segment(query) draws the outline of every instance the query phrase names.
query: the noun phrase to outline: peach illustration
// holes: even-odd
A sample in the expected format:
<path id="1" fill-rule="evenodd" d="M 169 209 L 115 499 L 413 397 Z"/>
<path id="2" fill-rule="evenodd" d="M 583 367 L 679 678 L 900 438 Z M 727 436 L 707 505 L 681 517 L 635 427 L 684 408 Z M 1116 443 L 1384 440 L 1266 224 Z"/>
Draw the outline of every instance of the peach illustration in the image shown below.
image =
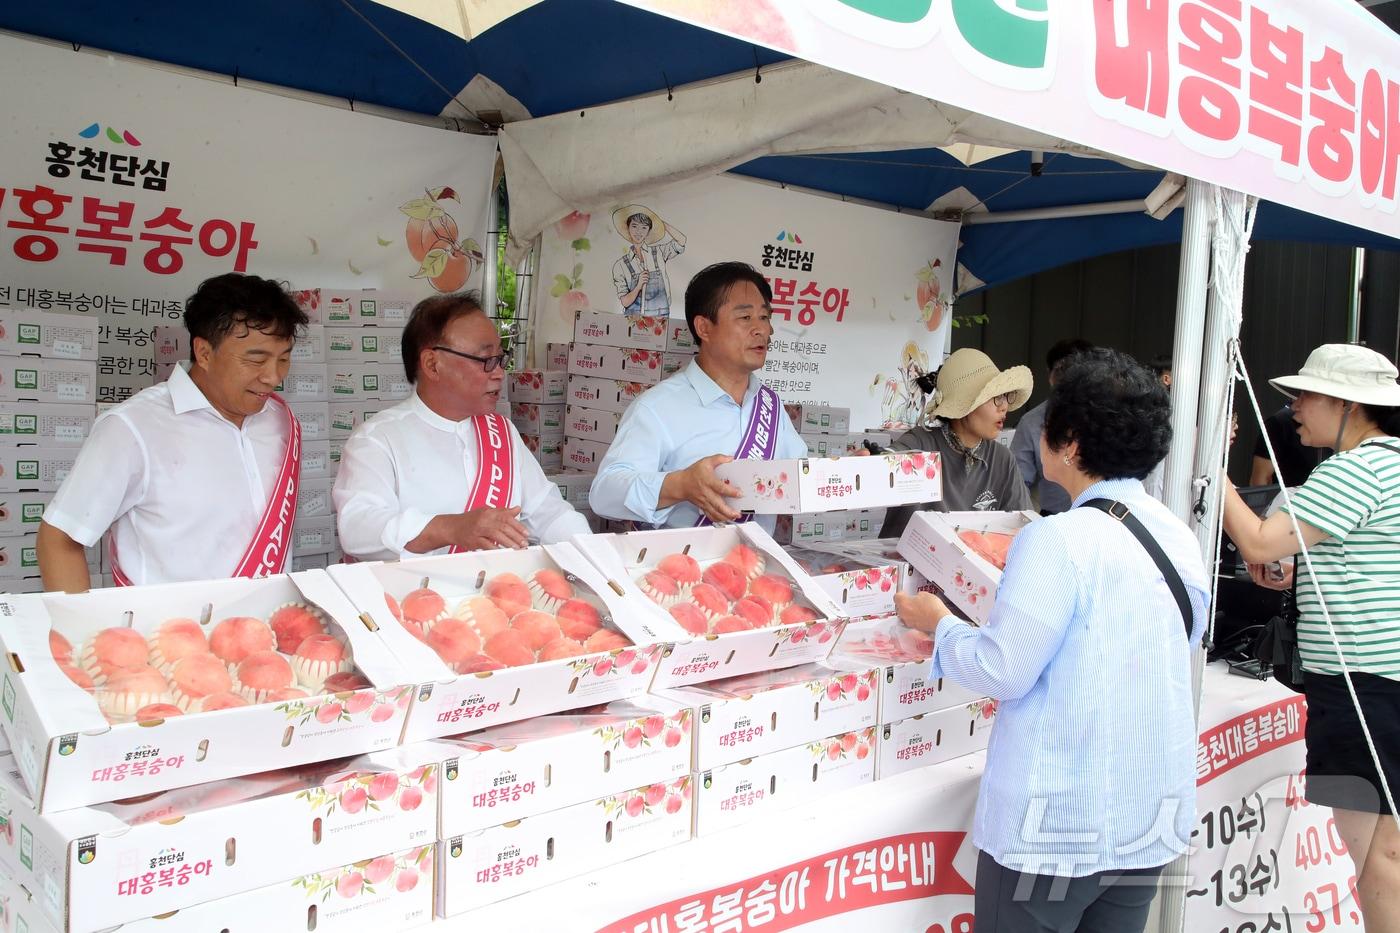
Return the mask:
<path id="1" fill-rule="evenodd" d="M 395 861 L 393 857 L 385 855 L 375 859 L 365 866 L 363 873 L 366 881 L 371 884 L 378 884 L 388 879 L 395 869 Z"/>
<path id="2" fill-rule="evenodd" d="M 602 677 L 611 672 L 613 665 L 611 658 L 605 657 L 598 660 L 593 667 L 593 672 L 595 676 Z"/>
<path id="3" fill-rule="evenodd" d="M 641 743 L 643 736 L 643 731 L 638 727 L 632 726 L 624 730 L 622 737 L 623 744 L 628 748 L 635 748 Z"/>
<path id="4" fill-rule="evenodd" d="M 590 305 L 590 300 L 586 293 L 578 289 L 571 289 L 561 294 L 559 303 L 561 316 L 571 319 L 578 310 L 587 310 Z"/>
<path id="5" fill-rule="evenodd" d="M 826 756 L 829 760 L 836 761 L 840 756 L 842 751 L 841 742 L 832 742 L 826 749 Z"/>
<path id="6" fill-rule="evenodd" d="M 325 724 L 329 724 L 337 720 L 342 713 L 343 709 L 342 705 L 338 703 L 331 703 L 322 706 L 317 709 L 315 716 L 318 722 Z"/>
<path id="7" fill-rule="evenodd" d="M 683 806 L 684 802 L 682 797 L 673 795 L 667 797 L 665 801 L 665 811 L 668 815 L 672 815 L 680 811 Z"/>
<path id="8" fill-rule="evenodd" d="M 387 721 L 393 717 L 394 713 L 394 707 L 390 705 L 376 705 L 371 712 L 369 718 L 372 723 L 382 723 Z"/>
<path id="9" fill-rule="evenodd" d="M 631 649 L 622 651 L 618 654 L 615 660 L 617 667 L 622 668 L 632 664 L 636 657 L 636 652 Z"/>
<path id="10" fill-rule="evenodd" d="M 851 751 L 856 745 L 858 740 L 855 733 L 847 733 L 841 737 L 840 743 L 843 751 Z"/>
<path id="11" fill-rule="evenodd" d="M 368 797 L 366 789 L 360 786 L 351 786 L 342 791 L 339 798 L 339 802 L 341 809 L 350 814 L 357 814 L 363 810 L 367 803 Z"/>
<path id="12" fill-rule="evenodd" d="M 562 239 L 570 241 L 575 241 L 585 236 L 592 215 L 573 211 L 553 225 L 554 232 Z"/>
<path id="13" fill-rule="evenodd" d="M 643 734 L 649 739 L 654 738 L 662 732 L 666 725 L 666 720 L 664 716 L 660 715 L 656 715 L 646 718 L 642 725 Z"/>
<path id="14" fill-rule="evenodd" d="M 392 797 L 397 791 L 399 787 L 399 779 L 397 773 L 387 772 L 378 775 L 371 779 L 367 792 L 370 799 L 376 801 L 381 801 Z"/>
<path id="15" fill-rule="evenodd" d="M 868 686 L 861 684 L 856 691 L 857 700 L 864 703 L 869 697 L 871 692 Z"/>
<path id="16" fill-rule="evenodd" d="M 338 878 L 335 886 L 338 894 L 342 897 L 348 899 L 358 896 L 363 888 L 364 878 L 359 872 L 351 872 Z"/>
<path id="17" fill-rule="evenodd" d="M 436 768 L 423 779 L 421 787 L 424 793 L 430 795 L 434 793 L 437 785 L 437 777 Z"/>
<path id="18" fill-rule="evenodd" d="M 829 683 L 825 691 L 828 700 L 834 701 L 839 699 L 842 694 L 841 685 L 836 681 Z"/>
<path id="19" fill-rule="evenodd" d="M 401 810 L 408 812 L 415 810 L 421 805 L 423 798 L 423 790 L 416 787 L 409 787 L 404 789 L 399 798 L 399 805 Z"/>
<path id="20" fill-rule="evenodd" d="M 855 750 L 855 755 L 858 760 L 863 760 L 869 755 L 870 751 L 869 746 L 860 743 Z"/>
<path id="21" fill-rule="evenodd" d="M 625 805 L 625 811 L 629 817 L 638 817 L 645 808 L 645 801 L 641 795 L 636 795 L 629 798 Z"/>
<path id="22" fill-rule="evenodd" d="M 665 784 L 655 784 L 647 787 L 643 793 L 645 804 L 647 806 L 655 806 L 663 801 L 667 794 L 667 788 Z"/>
<path id="23" fill-rule="evenodd" d="M 351 715 L 356 715 L 365 711 L 375 704 L 376 694 L 372 691 L 361 691 L 353 694 L 344 700 L 344 710 Z"/>
<path id="24" fill-rule="evenodd" d="M 429 252 L 436 248 L 450 247 L 456 242 L 459 231 L 456 221 L 439 208 L 439 216 L 422 219 L 411 218 L 406 225 L 405 237 L 410 254 L 415 261 L 422 262 Z"/>
<path id="25" fill-rule="evenodd" d="M 399 872 L 395 879 L 395 888 L 398 893 L 406 893 L 412 891 L 416 887 L 419 880 L 419 875 L 417 871 L 410 867 L 406 867 Z"/>
<path id="26" fill-rule="evenodd" d="M 682 731 L 674 729 L 666 730 L 663 740 L 664 745 L 669 748 L 673 748 L 680 744 L 683 737 Z"/>
<path id="27" fill-rule="evenodd" d="M 634 663 L 631 668 L 631 672 L 633 675 L 644 673 L 647 669 L 649 665 L 647 659 L 641 658 Z"/>

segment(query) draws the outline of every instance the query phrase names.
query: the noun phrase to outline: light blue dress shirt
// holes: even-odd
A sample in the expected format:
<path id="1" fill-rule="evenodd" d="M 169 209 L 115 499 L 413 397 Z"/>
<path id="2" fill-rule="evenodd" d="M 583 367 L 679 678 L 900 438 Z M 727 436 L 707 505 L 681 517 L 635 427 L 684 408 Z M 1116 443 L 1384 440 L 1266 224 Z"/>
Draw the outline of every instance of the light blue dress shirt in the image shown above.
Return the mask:
<path id="1" fill-rule="evenodd" d="M 692 527 L 701 515 L 695 506 L 685 501 L 664 509 L 657 506 L 665 474 L 686 468 L 702 458 L 717 454 L 734 455 L 754 407 L 761 380 L 752 374 L 741 407 L 693 361 L 685 369 L 642 394 L 624 413 L 616 434 L 592 484 L 589 499 L 591 509 L 600 516 L 673 527 Z M 806 458 L 809 449 L 780 407 L 775 459 Z M 758 516 L 757 521 L 771 533 L 775 524 L 774 516 Z"/>
<path id="2" fill-rule="evenodd" d="M 1033 522 L 1014 539 L 989 621 L 979 629 L 950 616 L 937 627 L 932 673 L 1001 701 L 992 734 L 974 822 L 973 843 L 1004 867 L 1027 873 L 1080 877 L 1102 871 L 1163 866 L 1183 851 L 1195 819 L 1195 757 L 1197 737 L 1191 687 L 1190 652 L 1180 611 L 1154 561 L 1126 527 L 1097 509 L 1079 508 Z M 1127 505 L 1159 543 L 1185 582 L 1193 611 L 1192 646 L 1203 636 L 1210 587 L 1196 538 L 1182 522 L 1145 492 L 1139 480 L 1100 481 L 1075 499 L 1075 506 L 1095 498 L 1117 499 Z"/>

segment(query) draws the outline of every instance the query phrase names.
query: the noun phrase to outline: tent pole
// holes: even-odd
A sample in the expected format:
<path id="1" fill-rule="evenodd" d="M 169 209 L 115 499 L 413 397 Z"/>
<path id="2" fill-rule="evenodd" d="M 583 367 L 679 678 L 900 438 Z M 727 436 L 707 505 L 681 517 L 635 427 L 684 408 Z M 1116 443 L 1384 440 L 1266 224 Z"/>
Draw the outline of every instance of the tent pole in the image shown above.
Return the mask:
<path id="1" fill-rule="evenodd" d="M 482 304 L 489 318 L 495 321 L 499 320 L 500 309 L 497 303 L 498 289 L 497 285 L 498 273 L 498 248 L 500 233 L 499 207 L 500 186 L 498 182 L 492 185 L 488 198 L 487 209 L 487 225 L 486 246 L 484 252 L 484 271 L 482 291 Z"/>
<path id="2" fill-rule="evenodd" d="M 1210 259 L 1213 200 L 1213 186 L 1190 178 L 1187 183 L 1178 284 L 1171 387 L 1173 441 L 1166 461 L 1164 485 L 1165 503 L 1178 518 L 1190 524 L 1193 499 L 1192 481 L 1200 384 L 1201 365 Z"/>

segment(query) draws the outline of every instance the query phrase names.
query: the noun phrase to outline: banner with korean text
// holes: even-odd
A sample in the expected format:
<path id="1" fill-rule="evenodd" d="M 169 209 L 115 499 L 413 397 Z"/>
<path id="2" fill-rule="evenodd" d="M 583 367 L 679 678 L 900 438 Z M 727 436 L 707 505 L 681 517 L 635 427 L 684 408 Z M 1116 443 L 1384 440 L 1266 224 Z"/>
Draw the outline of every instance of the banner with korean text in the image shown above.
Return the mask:
<path id="1" fill-rule="evenodd" d="M 179 323 L 185 299 L 209 276 L 237 270 L 288 281 L 296 288 L 377 288 L 392 296 L 419 297 L 479 284 L 487 198 L 495 157 L 494 140 L 368 116 L 136 63 L 9 36 L 0 36 L 0 85 L 6 88 L 0 137 L 0 307 L 82 313 L 101 317 L 98 401 L 115 401 L 152 382 L 151 327 Z"/>
<path id="2" fill-rule="evenodd" d="M 1364 927 L 1355 894 L 1357 871 L 1329 808 L 1307 802 L 1303 735 L 1306 722 L 1306 702 L 1271 680 L 1262 682 L 1228 675 L 1222 663 L 1206 668 L 1197 756 L 1197 813 L 1185 883 L 1185 929 L 1255 933 L 1266 931 L 1360 931 Z"/>
<path id="3" fill-rule="evenodd" d="M 1400 39 L 1353 0 L 1104 0 L 758 0 L 740 5 L 718 0 L 623 0 L 633 5 L 787 52 L 804 59 L 1046 134 L 1392 236 L 1400 236 L 1400 191 Z M 998 140 L 969 138 L 965 141 L 996 144 Z"/>
<path id="4" fill-rule="evenodd" d="M 851 408 L 851 430 L 914 422 L 923 401 L 914 376 L 940 366 L 950 317 L 958 225 L 787 190 L 723 174 L 633 199 L 592 215 L 573 213 L 544 232 L 536 302 L 538 345 L 572 340 L 574 311 L 588 309 L 653 317 L 684 317 L 684 291 L 693 273 L 724 259 L 749 262 L 768 279 L 773 290 L 773 340 L 762 377 L 786 403 L 826 404 Z"/>

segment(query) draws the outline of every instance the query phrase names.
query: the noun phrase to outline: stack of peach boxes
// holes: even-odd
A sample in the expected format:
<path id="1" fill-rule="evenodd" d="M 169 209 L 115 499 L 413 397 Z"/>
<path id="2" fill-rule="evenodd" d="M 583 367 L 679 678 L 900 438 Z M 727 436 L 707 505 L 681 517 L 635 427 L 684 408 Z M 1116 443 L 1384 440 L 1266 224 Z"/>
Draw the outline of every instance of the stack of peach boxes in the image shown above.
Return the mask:
<path id="1" fill-rule="evenodd" d="M 33 592 L 41 589 L 35 537 L 44 511 L 71 467 L 77 451 L 90 432 L 95 416 L 99 320 L 90 316 L 19 309 L 0 311 L 0 592 Z M 103 585 L 100 549 L 91 549 L 88 561 L 94 587 Z"/>

